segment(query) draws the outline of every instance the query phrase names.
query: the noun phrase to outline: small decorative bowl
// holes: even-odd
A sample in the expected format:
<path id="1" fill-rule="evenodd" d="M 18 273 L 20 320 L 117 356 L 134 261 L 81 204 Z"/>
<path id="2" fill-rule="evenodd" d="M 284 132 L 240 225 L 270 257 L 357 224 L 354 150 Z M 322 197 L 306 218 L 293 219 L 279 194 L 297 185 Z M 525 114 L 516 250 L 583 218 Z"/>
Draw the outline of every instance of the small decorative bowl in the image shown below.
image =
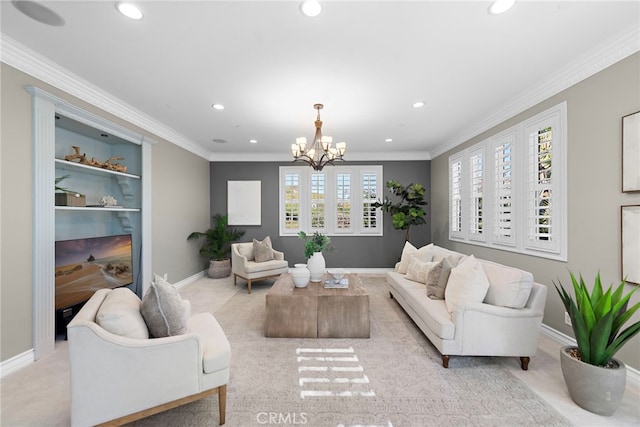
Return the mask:
<path id="1" fill-rule="evenodd" d="M 334 280 L 335 281 L 339 281 L 343 279 L 346 273 L 347 272 L 343 269 L 330 269 L 332 270 L 328 270 L 328 272 L 332 277 Z"/>

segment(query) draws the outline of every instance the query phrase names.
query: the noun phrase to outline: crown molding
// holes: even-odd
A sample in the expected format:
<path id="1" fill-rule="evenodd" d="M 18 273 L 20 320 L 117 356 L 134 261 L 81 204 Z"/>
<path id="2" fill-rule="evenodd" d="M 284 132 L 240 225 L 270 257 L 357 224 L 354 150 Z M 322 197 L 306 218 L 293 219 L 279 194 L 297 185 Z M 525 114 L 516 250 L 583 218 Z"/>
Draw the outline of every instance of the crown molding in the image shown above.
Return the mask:
<path id="1" fill-rule="evenodd" d="M 531 88 L 509 102 L 501 109 L 482 120 L 466 128 L 450 140 L 430 152 L 432 159 L 446 152 L 503 122 L 599 72 L 637 52 L 640 51 L 640 27 L 633 26 L 622 31 L 615 36 L 595 46 L 592 50 L 536 86 Z"/>
<path id="2" fill-rule="evenodd" d="M 212 152 L 208 161 L 217 162 L 293 162 L 292 156 L 289 152 L 275 153 L 228 153 Z M 346 162 L 359 161 L 410 161 L 414 160 L 416 161 L 431 160 L 429 153 L 424 151 L 406 152 L 373 152 L 369 153 L 357 152 L 348 152 Z M 340 161 L 334 164 L 339 165 Z"/>
<path id="3" fill-rule="evenodd" d="M 93 84 L 7 36 L 0 32 L 0 61 L 15 68 L 92 105 L 172 143 L 202 158 L 208 159 L 212 154 L 185 136 L 178 133 L 120 99 L 112 95 Z"/>

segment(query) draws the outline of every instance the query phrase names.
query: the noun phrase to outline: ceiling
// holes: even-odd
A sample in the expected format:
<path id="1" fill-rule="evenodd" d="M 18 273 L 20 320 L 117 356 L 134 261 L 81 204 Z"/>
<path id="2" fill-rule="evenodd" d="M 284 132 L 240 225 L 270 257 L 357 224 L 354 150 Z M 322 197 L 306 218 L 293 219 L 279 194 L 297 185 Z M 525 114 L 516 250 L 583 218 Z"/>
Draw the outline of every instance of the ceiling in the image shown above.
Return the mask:
<path id="1" fill-rule="evenodd" d="M 55 68 L 99 91 L 112 102 L 136 112 L 133 122 L 185 147 L 197 147 L 197 153 L 212 160 L 290 160 L 289 149 L 297 136 L 313 137 L 314 103 L 322 103 L 323 133 L 348 144 L 345 160 L 428 159 L 523 110 L 568 85 L 558 81 L 586 78 L 597 66 L 591 58 L 620 59 L 605 49 L 638 34 L 640 23 L 640 1 L 518 1 L 512 9 L 501 15 L 488 14 L 489 1 L 323 1 L 323 12 L 315 19 L 301 15 L 297 1 L 136 1 L 145 16 L 137 22 L 118 14 L 114 1 L 39 2 L 66 20 L 63 26 L 45 25 L 19 12 L 8 0 L 0 4 L 2 38 L 35 58 L 46 57 Z M 224 111 L 213 110 L 213 103 L 224 104 Z M 417 100 L 426 102 L 423 108 L 411 107 Z"/>

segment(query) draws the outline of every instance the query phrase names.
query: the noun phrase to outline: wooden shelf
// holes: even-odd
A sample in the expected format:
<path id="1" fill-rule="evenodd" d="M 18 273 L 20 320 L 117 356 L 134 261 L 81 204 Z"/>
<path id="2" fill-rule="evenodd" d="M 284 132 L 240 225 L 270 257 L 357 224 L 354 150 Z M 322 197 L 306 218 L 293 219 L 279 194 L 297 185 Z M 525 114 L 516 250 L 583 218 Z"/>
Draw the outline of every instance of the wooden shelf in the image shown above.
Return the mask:
<path id="1" fill-rule="evenodd" d="M 55 206 L 55 210 L 78 211 L 91 211 L 114 212 L 140 212 L 141 209 L 137 208 L 121 208 L 99 207 L 85 207 L 63 206 Z"/>
<path id="2" fill-rule="evenodd" d="M 137 175 L 104 169 L 60 159 L 55 158 L 55 162 L 57 167 L 64 170 L 73 170 L 100 176 L 109 176 L 109 175 L 134 179 L 141 179 L 141 177 Z"/>

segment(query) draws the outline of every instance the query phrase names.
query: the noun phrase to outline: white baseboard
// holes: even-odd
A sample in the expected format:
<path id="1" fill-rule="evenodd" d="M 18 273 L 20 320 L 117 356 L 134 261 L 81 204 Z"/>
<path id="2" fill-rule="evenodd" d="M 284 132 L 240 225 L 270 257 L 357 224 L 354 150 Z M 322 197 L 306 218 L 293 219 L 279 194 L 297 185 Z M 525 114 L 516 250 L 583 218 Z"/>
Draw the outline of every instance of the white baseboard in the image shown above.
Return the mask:
<path id="1" fill-rule="evenodd" d="M 180 281 L 172 284 L 178 289 L 179 289 L 192 283 L 198 280 L 206 275 L 207 271 L 208 270 L 204 270 L 200 272 L 199 272 Z"/>
<path id="2" fill-rule="evenodd" d="M 546 325 L 542 323 L 541 328 L 541 332 L 545 335 L 563 345 L 566 346 L 576 345 L 576 340 L 573 338 Z M 627 380 L 632 383 L 637 387 L 640 387 L 640 371 L 637 370 L 627 365 L 626 367 L 627 371 Z"/>
<path id="3" fill-rule="evenodd" d="M 35 361 L 35 354 L 33 349 L 31 349 L 6 360 L 0 364 L 0 378 L 4 378 L 3 377 L 17 371 L 29 365 Z"/>

